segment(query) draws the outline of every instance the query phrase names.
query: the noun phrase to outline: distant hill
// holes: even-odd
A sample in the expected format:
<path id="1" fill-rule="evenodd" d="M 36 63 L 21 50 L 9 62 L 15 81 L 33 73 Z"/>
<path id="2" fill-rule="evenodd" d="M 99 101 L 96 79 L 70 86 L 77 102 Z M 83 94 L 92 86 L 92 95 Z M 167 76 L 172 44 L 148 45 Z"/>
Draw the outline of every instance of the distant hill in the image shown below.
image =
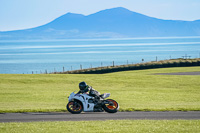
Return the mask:
<path id="1" fill-rule="evenodd" d="M 10 31 L 4 32 L 0 32 L 0 40 L 15 39 L 57 39 L 92 38 L 112 38 L 135 37 L 152 37 L 175 36 L 200 36 L 200 20 L 192 21 L 186 21 L 164 20 L 146 16 L 126 9 L 121 7 L 117 7 L 119 8 L 114 8 L 105 10 L 86 16 L 80 14 L 68 13 L 58 18 L 47 24 L 34 28 L 23 30 Z"/>

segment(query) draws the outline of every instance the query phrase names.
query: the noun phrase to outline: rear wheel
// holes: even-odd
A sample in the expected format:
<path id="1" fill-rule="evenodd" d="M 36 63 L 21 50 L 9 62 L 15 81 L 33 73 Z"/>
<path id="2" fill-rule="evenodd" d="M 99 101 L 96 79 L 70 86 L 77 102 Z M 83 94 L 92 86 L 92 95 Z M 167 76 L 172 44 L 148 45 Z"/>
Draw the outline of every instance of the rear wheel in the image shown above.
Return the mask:
<path id="1" fill-rule="evenodd" d="M 109 99 L 105 100 L 109 102 L 109 104 L 104 104 L 103 107 L 106 112 L 111 113 L 116 113 L 118 109 L 118 104 L 115 100 Z"/>
<path id="2" fill-rule="evenodd" d="M 83 111 L 83 107 L 81 103 L 78 101 L 70 101 L 67 105 L 67 109 L 70 113 L 74 114 L 78 114 L 82 112 Z"/>

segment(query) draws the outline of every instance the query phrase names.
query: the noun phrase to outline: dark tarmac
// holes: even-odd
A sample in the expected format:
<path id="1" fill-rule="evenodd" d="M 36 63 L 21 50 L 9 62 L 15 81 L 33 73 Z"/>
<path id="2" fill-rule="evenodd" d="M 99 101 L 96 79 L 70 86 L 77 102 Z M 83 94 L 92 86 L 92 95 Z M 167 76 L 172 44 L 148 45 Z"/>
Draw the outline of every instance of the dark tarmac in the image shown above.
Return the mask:
<path id="1" fill-rule="evenodd" d="M 100 112 L 96 113 L 94 112 L 90 112 L 78 114 L 73 114 L 64 112 L 58 113 L 1 113 L 0 116 L 0 122 L 25 122 L 44 121 L 82 121 L 101 120 L 125 120 L 123 119 L 132 120 L 142 120 L 146 119 L 151 120 L 172 120 L 181 119 L 188 120 L 199 119 L 200 121 L 200 111 L 186 111 L 188 112 L 180 111 L 174 111 L 162 112 L 152 111 L 148 112 L 137 111 L 133 112 L 118 112 L 113 114 L 104 112 Z"/>

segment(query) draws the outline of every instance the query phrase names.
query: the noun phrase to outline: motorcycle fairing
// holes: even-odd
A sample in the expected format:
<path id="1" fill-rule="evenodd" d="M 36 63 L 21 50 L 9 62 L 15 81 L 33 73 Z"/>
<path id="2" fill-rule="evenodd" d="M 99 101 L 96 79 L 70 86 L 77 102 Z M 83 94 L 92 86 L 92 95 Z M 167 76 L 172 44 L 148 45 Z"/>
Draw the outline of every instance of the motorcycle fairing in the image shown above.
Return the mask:
<path id="1" fill-rule="evenodd" d="M 73 92 L 69 97 L 69 101 L 72 101 L 76 99 L 77 100 L 81 102 L 83 106 L 83 111 L 86 112 L 93 112 L 94 110 L 94 103 L 88 103 L 88 99 L 91 99 L 92 97 L 86 94 L 83 94 L 79 95 L 81 94 L 76 94 Z"/>

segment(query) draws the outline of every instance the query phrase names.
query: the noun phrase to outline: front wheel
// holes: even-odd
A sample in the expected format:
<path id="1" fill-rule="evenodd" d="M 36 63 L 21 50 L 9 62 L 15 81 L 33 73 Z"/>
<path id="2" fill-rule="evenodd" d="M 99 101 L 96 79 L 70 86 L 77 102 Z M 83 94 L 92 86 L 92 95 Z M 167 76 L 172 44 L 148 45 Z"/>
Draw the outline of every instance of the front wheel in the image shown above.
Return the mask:
<path id="1" fill-rule="evenodd" d="M 78 114 L 82 112 L 83 111 L 83 107 L 81 103 L 77 101 L 70 101 L 67 105 L 67 109 L 70 113 L 74 114 Z"/>
<path id="2" fill-rule="evenodd" d="M 109 113 L 116 113 L 118 111 L 118 107 L 119 107 L 117 102 L 116 101 L 111 99 L 109 99 L 105 100 L 109 103 L 104 104 L 103 107 L 104 110 Z"/>

